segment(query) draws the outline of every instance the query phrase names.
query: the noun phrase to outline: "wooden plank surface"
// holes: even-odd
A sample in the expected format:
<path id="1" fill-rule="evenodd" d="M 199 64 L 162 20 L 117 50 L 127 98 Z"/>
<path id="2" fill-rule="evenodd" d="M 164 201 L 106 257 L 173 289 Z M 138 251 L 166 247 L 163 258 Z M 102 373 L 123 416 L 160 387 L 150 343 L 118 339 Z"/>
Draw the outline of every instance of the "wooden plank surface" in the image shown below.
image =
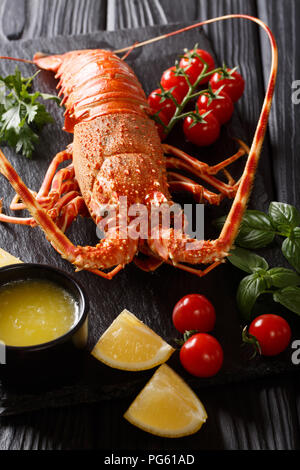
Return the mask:
<path id="1" fill-rule="evenodd" d="M 291 80 L 300 79 L 300 74 L 296 64 L 296 47 L 299 42 L 295 19 L 298 9 L 297 0 L 277 1 L 276 9 L 268 0 L 187 0 L 143 0 L 139 1 L 127 0 L 24 0 L 2 0 L 0 7 L 0 39 L 5 40 L 91 32 L 101 29 L 133 28 L 139 26 L 197 20 L 233 12 L 258 14 L 270 24 L 277 35 L 284 69 L 288 73 L 280 78 L 281 84 L 273 110 L 269 137 L 265 145 L 271 147 L 274 158 L 274 179 L 276 183 L 278 199 L 293 203 L 299 202 L 299 191 L 297 187 L 297 172 L 291 170 L 297 167 L 297 142 L 296 125 L 297 109 L 291 109 L 289 100 Z M 257 381 L 203 391 L 201 398 L 206 404 L 210 419 L 202 432 L 181 442 L 181 448 L 196 450 L 209 449 L 299 449 L 300 384 L 297 376 Z M 126 399 L 106 403 L 102 403 L 35 412 L 13 417 L 0 418 L 0 449 L 168 449 L 176 449 L 180 445 L 175 441 L 159 439 L 141 432 L 120 419 L 130 400 Z M 247 63 L 263 70 L 262 83 L 265 78 L 268 65 L 268 55 L 257 52 L 254 46 L 261 44 L 263 53 L 266 48 L 264 38 L 256 33 L 255 45 L 246 40 L 253 26 L 237 23 L 214 26 L 207 31 L 216 51 L 229 62 L 235 59 L 236 44 L 251 60 Z M 252 106 L 257 106 L 254 98 Z M 294 27 L 292 34 L 290 24 Z"/>
<path id="2" fill-rule="evenodd" d="M 271 29 L 279 32 L 276 36 L 278 42 L 279 70 L 274 104 L 271 114 L 270 134 L 272 146 L 273 166 L 278 200 L 300 206 L 299 175 L 300 171 L 298 125 L 300 117 L 300 105 L 293 104 L 292 99 L 293 92 L 292 83 L 300 78 L 300 64 L 298 59 L 300 39 L 299 25 L 300 13 L 300 3 L 296 1 L 283 2 L 275 0 L 272 3 L 258 0 L 258 12 L 261 18 L 268 23 Z M 264 74 L 266 79 L 270 56 L 269 49 L 266 44 L 266 38 L 262 36 L 262 43 Z M 278 23 L 278 18 L 289 18 L 289 27 L 284 27 L 285 23 Z M 276 138 L 281 133 L 282 139 Z M 286 155 L 286 159 L 282 159 L 282 155 Z"/>

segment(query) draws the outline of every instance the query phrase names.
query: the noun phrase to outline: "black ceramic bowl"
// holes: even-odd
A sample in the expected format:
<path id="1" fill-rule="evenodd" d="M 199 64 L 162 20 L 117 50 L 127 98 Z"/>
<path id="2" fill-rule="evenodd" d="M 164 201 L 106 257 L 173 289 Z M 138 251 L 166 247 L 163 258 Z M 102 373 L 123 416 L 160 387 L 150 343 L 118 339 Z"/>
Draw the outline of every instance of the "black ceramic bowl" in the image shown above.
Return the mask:
<path id="1" fill-rule="evenodd" d="M 71 294 L 78 306 L 78 317 L 76 322 L 68 332 L 57 338 L 48 342 L 30 346 L 21 346 L 1 345 L 2 349 L 0 357 L 0 377 L 10 377 L 17 378 L 31 372 L 37 377 L 65 374 L 67 370 L 72 371 L 72 365 L 77 368 L 78 350 L 84 348 L 87 342 L 88 330 L 88 302 L 87 297 L 82 287 L 72 276 L 54 267 L 40 264 L 22 263 L 7 266 L 0 269 L 0 287 L 5 284 L 13 281 L 35 279 L 46 279 L 55 283 L 62 287 Z"/>

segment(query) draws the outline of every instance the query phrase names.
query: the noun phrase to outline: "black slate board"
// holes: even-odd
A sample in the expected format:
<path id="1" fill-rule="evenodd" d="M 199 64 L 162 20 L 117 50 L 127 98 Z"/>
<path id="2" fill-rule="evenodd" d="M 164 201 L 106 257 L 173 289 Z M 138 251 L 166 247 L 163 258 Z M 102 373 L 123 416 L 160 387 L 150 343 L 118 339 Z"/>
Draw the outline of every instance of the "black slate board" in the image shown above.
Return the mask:
<path id="1" fill-rule="evenodd" d="M 290 360 L 290 351 L 275 360 L 261 360 L 249 362 L 249 354 L 240 352 L 240 324 L 235 302 L 235 293 L 241 274 L 228 264 L 218 268 L 206 277 L 201 279 L 165 265 L 152 274 L 142 272 L 133 265 L 129 266 L 112 281 L 107 281 L 85 272 L 75 274 L 86 288 L 90 298 L 91 308 L 89 334 L 89 349 L 122 309 L 126 307 L 168 341 L 172 341 L 176 334 L 171 322 L 172 307 L 181 296 L 193 292 L 200 292 L 208 296 L 214 302 L 218 316 L 215 334 L 224 348 L 225 360 L 223 369 L 215 378 L 208 380 L 193 379 L 185 373 L 179 364 L 176 353 L 169 363 L 197 390 L 204 386 L 248 379 L 295 369 Z M 120 372 L 104 366 L 93 359 L 86 350 L 81 356 L 83 369 L 58 380 L 33 386 L 15 387 L 9 384 L 0 384 L 0 407 L 3 414 L 10 414 L 48 406 L 55 406 L 113 398 L 138 392 L 153 371 L 138 373 Z M 138 30 L 98 33 L 91 35 L 49 38 L 6 44 L 2 45 L 1 54 L 30 59 L 37 50 L 53 53 L 82 48 L 119 48 L 175 29 L 175 25 L 143 28 Z M 163 70 L 171 65 L 184 47 L 192 48 L 196 42 L 203 48 L 211 50 L 208 40 L 198 29 L 134 51 L 128 58 L 147 92 L 155 88 Z M 230 135 L 241 137 L 250 144 L 258 115 L 257 111 L 263 98 L 263 84 L 257 75 L 252 76 L 241 104 L 237 106 L 233 121 L 223 132 L 221 142 L 209 150 L 197 151 L 200 160 L 213 163 L 232 153 L 233 147 Z M 55 125 L 49 126 L 43 131 L 34 162 L 26 162 L 7 148 L 5 152 L 30 188 L 37 189 L 53 156 L 72 140 L 72 136 L 61 131 L 63 121 L 62 112 L 50 103 L 49 107 L 55 118 Z M 0 225 L 0 246 L 7 249 L 27 262 L 49 263 L 73 273 L 73 268 L 52 249 L 39 229 L 15 226 Z M 273 194 L 271 163 L 267 145 L 265 147 L 252 198 L 252 205 L 258 209 L 265 209 Z M 79 220 L 72 227 L 69 233 L 71 239 L 80 244 L 95 244 L 97 240 L 94 226 L 91 221 Z M 36 80 L 36 87 L 40 90 L 54 93 L 55 81 L 50 73 L 41 72 Z M 185 143 L 179 130 L 175 138 L 170 137 L 170 142 L 194 154 L 196 149 Z M 7 182 L 1 177 L 1 193 L 4 197 L 4 207 L 7 207 L 13 193 Z M 206 222 L 229 209 L 226 203 L 216 210 L 206 207 Z M 246 114 L 249 91 L 256 89 L 258 106 L 249 106 Z M 1 62 L 1 74 L 5 75 L 13 71 L 15 63 Z M 266 253 L 271 265 L 278 265 L 278 252 L 272 250 L 272 254 Z M 21 71 L 28 75 L 32 73 L 33 66 L 20 64 Z M 248 66 L 241 55 L 239 62 L 242 73 Z M 243 119 L 239 119 L 240 106 L 243 110 Z M 295 324 L 293 330 L 296 338 L 297 329 Z M 292 324 L 294 319 L 289 315 Z"/>

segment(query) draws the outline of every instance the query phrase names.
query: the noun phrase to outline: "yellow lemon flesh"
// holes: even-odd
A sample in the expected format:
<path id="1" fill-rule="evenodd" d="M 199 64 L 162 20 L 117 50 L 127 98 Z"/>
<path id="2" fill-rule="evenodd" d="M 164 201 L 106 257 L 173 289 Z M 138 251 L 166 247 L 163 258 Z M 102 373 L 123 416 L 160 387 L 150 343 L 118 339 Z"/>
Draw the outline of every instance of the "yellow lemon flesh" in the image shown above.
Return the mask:
<path id="1" fill-rule="evenodd" d="M 22 261 L 0 248 L 0 268 L 5 266 L 8 265 L 13 264 L 22 263 Z"/>
<path id="2" fill-rule="evenodd" d="M 124 415 L 124 418 L 134 425 L 143 430 L 158 436 L 174 438 L 189 435 L 198 431 L 207 418 L 206 412 L 202 404 L 196 395 L 184 381 L 167 365 L 163 363 L 156 371 L 150 380 L 135 399 Z"/>
<path id="3" fill-rule="evenodd" d="M 157 334 L 134 315 L 125 309 L 113 322 L 100 338 L 92 351 L 92 355 L 97 359 L 109 366 L 114 368 L 131 371 L 139 371 L 152 368 L 168 360 L 171 355 L 175 350 Z"/>

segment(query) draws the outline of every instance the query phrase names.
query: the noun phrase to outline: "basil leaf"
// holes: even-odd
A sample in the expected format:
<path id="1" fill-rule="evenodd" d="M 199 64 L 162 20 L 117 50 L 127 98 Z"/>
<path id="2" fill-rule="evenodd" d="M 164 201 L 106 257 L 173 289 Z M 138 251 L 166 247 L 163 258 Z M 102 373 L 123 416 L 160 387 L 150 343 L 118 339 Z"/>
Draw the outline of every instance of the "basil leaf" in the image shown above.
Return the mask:
<path id="1" fill-rule="evenodd" d="M 294 271 L 293 270 L 281 267 L 276 267 L 278 268 L 273 268 L 269 270 L 268 269 L 268 273 L 271 277 L 271 282 L 274 287 L 283 288 L 291 286 L 295 286 L 300 285 L 300 276 Z"/>
<path id="2" fill-rule="evenodd" d="M 251 312 L 256 301 L 260 294 L 262 294 L 267 288 L 267 283 L 264 278 L 257 274 L 252 274 L 242 279 L 239 285 L 236 298 L 238 307 L 243 317 L 248 320 L 250 319 Z"/>
<path id="3" fill-rule="evenodd" d="M 300 315 L 300 287 L 292 286 L 276 291 L 273 295 L 274 300 L 293 312 L 299 315 Z"/>
<path id="4" fill-rule="evenodd" d="M 274 240 L 275 235 L 275 231 L 270 220 L 268 216 L 262 212 L 255 210 L 247 210 L 244 216 L 239 234 L 236 240 L 239 246 L 246 248 L 252 249 L 256 249 L 267 246 L 269 244 Z"/>
<path id="5" fill-rule="evenodd" d="M 300 214 L 298 210 L 293 206 L 285 203 L 277 202 L 271 202 L 269 208 L 269 215 L 274 226 L 281 231 L 285 233 L 287 229 L 292 229 L 300 225 Z"/>
<path id="6" fill-rule="evenodd" d="M 268 264 L 266 260 L 260 256 L 245 249 L 236 247 L 229 254 L 227 259 L 235 266 L 240 269 L 248 273 L 253 273 L 256 269 L 260 269 L 266 271 L 268 268 Z"/>
<path id="7" fill-rule="evenodd" d="M 297 272 L 300 272 L 300 227 L 295 227 L 292 231 L 289 237 L 285 239 L 283 243 L 282 244 L 282 252 L 285 257 L 290 264 L 295 268 Z"/>
<path id="8" fill-rule="evenodd" d="M 241 224 L 239 233 L 236 239 L 236 244 L 244 248 L 252 249 L 256 249 L 264 247 L 271 243 L 274 239 L 276 232 L 268 216 L 262 212 L 255 210 L 247 210 L 245 213 Z M 218 218 L 214 221 L 214 225 L 220 230 L 221 230 L 226 220 L 226 216 Z"/>

